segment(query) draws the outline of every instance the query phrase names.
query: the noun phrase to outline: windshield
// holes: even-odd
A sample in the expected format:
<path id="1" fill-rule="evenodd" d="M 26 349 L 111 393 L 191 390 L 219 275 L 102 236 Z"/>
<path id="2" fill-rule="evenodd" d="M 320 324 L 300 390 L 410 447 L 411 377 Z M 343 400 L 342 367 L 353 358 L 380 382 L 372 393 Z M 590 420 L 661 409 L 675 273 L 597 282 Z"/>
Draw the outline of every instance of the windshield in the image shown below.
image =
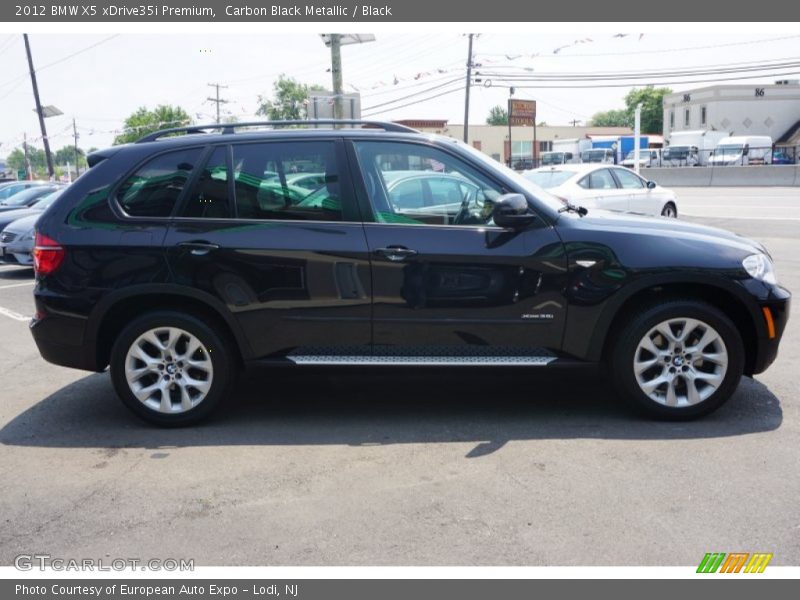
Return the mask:
<path id="1" fill-rule="evenodd" d="M 608 149 L 597 149 L 595 150 L 590 150 L 583 152 L 582 156 L 585 162 L 590 162 L 601 161 L 611 153 Z"/>
<path id="2" fill-rule="evenodd" d="M 560 164 L 564 162 L 564 152 L 554 152 L 552 153 L 546 153 L 542 155 L 542 165 Z"/>
<path id="3" fill-rule="evenodd" d="M 506 177 L 515 182 L 520 187 L 540 201 L 553 211 L 557 211 L 564 206 L 563 202 L 559 200 L 546 191 L 541 187 L 517 173 L 501 163 L 471 146 L 459 141 L 455 141 L 459 148 L 466 152 L 472 157 L 492 170 L 501 172 Z M 441 138 L 452 142 L 454 141 L 449 138 Z"/>
<path id="4" fill-rule="evenodd" d="M 740 144 L 736 145 L 725 144 L 727 145 L 723 145 L 717 146 L 715 154 L 719 155 L 723 155 L 736 156 L 742 153 L 743 147 L 744 146 Z"/>
<path id="5" fill-rule="evenodd" d="M 557 170 L 552 170 L 548 171 L 532 171 L 524 173 L 523 176 L 535 184 L 545 189 L 551 189 L 556 187 L 567 181 L 577 173 L 575 171 Z"/>
<path id="6" fill-rule="evenodd" d="M 665 158 L 671 159 L 669 158 L 675 159 L 686 158 L 688 155 L 690 150 L 688 146 L 676 146 L 665 149 L 664 154 Z"/>
<path id="7" fill-rule="evenodd" d="M 47 190 L 37 186 L 33 188 L 26 190 L 20 192 L 3 201 L 2 206 L 23 206 L 28 204 L 33 199 L 46 194 Z"/>

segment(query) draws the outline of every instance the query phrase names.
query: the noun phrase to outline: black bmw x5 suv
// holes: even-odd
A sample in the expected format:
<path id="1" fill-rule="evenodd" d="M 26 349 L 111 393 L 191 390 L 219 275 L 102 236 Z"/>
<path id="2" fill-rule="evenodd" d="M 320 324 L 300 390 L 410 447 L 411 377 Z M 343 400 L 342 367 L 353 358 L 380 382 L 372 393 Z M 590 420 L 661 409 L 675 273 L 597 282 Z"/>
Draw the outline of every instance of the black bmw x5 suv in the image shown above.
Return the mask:
<path id="1" fill-rule="evenodd" d="M 238 370 L 250 361 L 304 365 L 401 365 L 549 367 L 604 363 L 621 398 L 655 418 L 686 419 L 709 413 L 731 397 L 742 375 L 763 372 L 774 360 L 789 313 L 790 293 L 777 284 L 770 256 L 762 245 L 724 231 L 675 221 L 598 212 L 567 205 L 469 146 L 390 123 L 329 122 L 281 123 L 200 126 L 157 132 L 133 144 L 100 151 L 88 157 L 91 167 L 40 218 L 36 239 L 36 313 L 30 327 L 43 358 L 56 364 L 93 371 L 109 370 L 121 400 L 140 417 L 161 425 L 190 424 L 205 417 L 231 394 Z"/>

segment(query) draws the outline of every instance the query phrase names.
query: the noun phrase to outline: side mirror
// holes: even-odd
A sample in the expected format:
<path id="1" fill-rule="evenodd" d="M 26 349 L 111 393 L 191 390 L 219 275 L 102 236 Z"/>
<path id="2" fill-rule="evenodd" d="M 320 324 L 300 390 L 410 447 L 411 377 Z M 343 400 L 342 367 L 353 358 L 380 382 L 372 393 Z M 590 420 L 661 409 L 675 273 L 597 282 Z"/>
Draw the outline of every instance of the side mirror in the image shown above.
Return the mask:
<path id="1" fill-rule="evenodd" d="M 749 153 L 749 145 L 745 145 L 742 152 L 743 156 L 747 156 Z"/>
<path id="2" fill-rule="evenodd" d="M 501 195 L 495 202 L 492 213 L 492 217 L 494 224 L 500 227 L 508 229 L 521 229 L 530 225 L 538 217 L 530 211 L 527 200 L 522 194 L 514 193 Z"/>
<path id="3" fill-rule="evenodd" d="M 655 181 L 649 180 L 651 181 L 647 181 L 646 185 L 648 189 L 654 189 L 657 185 Z"/>

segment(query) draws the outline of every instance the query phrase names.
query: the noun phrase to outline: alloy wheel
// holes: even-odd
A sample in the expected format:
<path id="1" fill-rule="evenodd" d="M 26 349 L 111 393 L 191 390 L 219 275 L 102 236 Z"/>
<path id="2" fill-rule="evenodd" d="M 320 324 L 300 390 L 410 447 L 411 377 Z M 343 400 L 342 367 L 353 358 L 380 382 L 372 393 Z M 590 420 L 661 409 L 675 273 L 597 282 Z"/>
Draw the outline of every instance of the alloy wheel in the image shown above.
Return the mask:
<path id="1" fill-rule="evenodd" d="M 652 400 L 664 406 L 681 408 L 696 405 L 708 399 L 723 383 L 728 367 L 728 353 L 723 339 L 714 328 L 700 320 L 689 318 L 674 318 L 661 322 L 646 333 L 637 346 L 633 360 L 634 373 L 640 389 Z"/>
<path id="2" fill-rule="evenodd" d="M 152 410 L 162 413 L 175 414 L 188 412 L 202 402 L 210 391 L 213 379 L 213 365 L 207 350 L 197 337 L 183 329 L 172 327 L 158 327 L 141 334 L 129 347 L 125 361 L 125 377 L 131 392 L 143 404 Z"/>

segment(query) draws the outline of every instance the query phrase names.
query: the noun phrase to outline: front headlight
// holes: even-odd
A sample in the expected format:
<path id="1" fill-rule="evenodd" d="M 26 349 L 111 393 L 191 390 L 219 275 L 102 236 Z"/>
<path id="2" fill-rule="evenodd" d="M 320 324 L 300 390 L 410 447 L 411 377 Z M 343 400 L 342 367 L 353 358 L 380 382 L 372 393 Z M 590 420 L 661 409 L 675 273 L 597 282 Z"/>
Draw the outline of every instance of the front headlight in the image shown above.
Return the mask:
<path id="1" fill-rule="evenodd" d="M 777 284 L 777 280 L 773 264 L 769 257 L 765 254 L 760 253 L 748 256 L 742 261 L 742 265 L 746 272 L 753 278 L 771 284 Z"/>

